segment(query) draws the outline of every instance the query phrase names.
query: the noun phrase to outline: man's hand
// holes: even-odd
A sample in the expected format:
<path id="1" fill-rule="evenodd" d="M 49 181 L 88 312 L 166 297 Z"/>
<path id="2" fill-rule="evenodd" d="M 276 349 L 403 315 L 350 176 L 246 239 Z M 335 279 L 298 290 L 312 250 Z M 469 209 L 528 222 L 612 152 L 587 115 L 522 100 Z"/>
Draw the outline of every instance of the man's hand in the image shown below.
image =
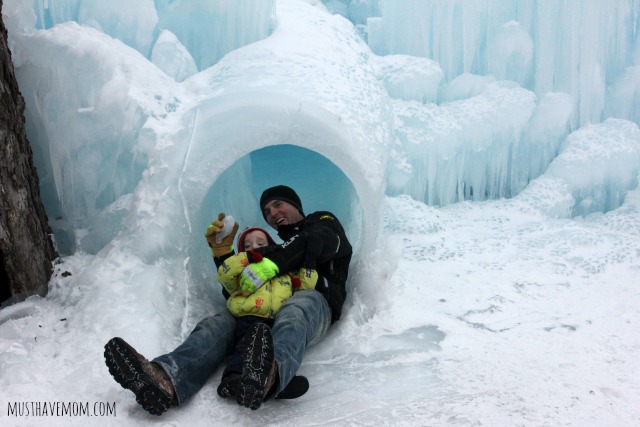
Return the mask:
<path id="1" fill-rule="evenodd" d="M 246 267 L 244 269 L 240 277 L 240 286 L 242 291 L 247 291 L 253 293 L 267 281 L 274 277 L 279 273 L 278 268 L 275 263 L 268 259 L 263 257 L 259 262 L 250 264 Z"/>
<path id="2" fill-rule="evenodd" d="M 222 232 L 224 226 L 223 221 L 226 215 L 223 213 L 218 213 L 218 219 L 213 221 L 208 227 L 205 233 L 205 236 L 214 256 L 218 257 L 232 252 L 232 246 L 234 239 L 239 227 L 238 223 L 234 222 L 231 232 L 218 242 L 217 236 Z"/>

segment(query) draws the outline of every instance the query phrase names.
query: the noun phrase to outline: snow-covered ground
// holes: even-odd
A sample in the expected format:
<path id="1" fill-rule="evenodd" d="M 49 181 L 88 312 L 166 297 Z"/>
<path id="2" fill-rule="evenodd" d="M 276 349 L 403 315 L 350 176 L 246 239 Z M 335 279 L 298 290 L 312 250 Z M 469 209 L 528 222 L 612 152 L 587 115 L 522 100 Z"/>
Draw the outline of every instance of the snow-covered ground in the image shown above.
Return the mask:
<path id="1" fill-rule="evenodd" d="M 322 343 L 309 350 L 300 372 L 310 378 L 311 390 L 297 401 L 269 401 L 253 412 L 216 396 L 220 369 L 190 402 L 159 417 L 149 415 L 135 403 L 134 396 L 112 380 L 102 360 L 102 346 L 112 336 L 111 322 L 94 318 L 91 307 L 76 304 L 87 295 L 97 295 L 100 282 L 84 282 L 99 261 L 93 257 L 74 257 L 60 266 L 48 299 L 35 298 L 1 312 L 2 425 L 153 425 L 390 425 L 502 425 L 634 426 L 640 422 L 639 387 L 635 374 L 640 370 L 640 339 L 638 335 L 640 292 L 636 283 L 640 268 L 640 194 L 636 189 L 619 210 L 585 220 L 549 220 L 512 202 L 461 203 L 437 210 L 403 196 L 386 199 L 386 245 L 368 257 L 365 275 L 357 279 L 361 287 L 351 292 L 345 314 Z M 112 417 L 16 417 L 7 414 L 9 402 L 58 402 L 90 402 L 107 402 L 117 409 Z M 133 322 L 138 304 L 124 288 L 115 291 L 122 318 Z M 149 341 L 135 338 L 132 343 L 149 358 L 159 350 Z M 181 341 L 179 336 L 165 336 L 164 351 Z M 113 272 L 131 270 L 124 258 Z M 126 286 L 146 286 L 132 279 Z M 63 279 L 60 271 L 70 271 L 73 275 Z M 144 325 L 131 325 L 136 331 Z"/>

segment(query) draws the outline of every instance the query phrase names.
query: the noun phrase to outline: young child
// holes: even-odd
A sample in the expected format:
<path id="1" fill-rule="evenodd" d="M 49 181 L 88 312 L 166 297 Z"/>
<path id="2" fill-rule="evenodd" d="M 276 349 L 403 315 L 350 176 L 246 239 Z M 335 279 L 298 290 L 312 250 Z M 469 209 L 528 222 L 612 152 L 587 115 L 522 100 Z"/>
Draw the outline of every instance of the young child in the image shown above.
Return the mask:
<path id="1" fill-rule="evenodd" d="M 222 375 L 222 379 L 217 391 L 220 396 L 225 397 L 235 396 L 235 391 L 242 375 L 242 339 L 248 330 L 257 323 L 265 323 L 271 328 L 277 312 L 284 302 L 298 289 L 314 289 L 318 278 L 316 270 L 306 270 L 277 276 L 267 281 L 257 289 L 242 289 L 240 282 L 240 275 L 249 262 L 260 261 L 261 255 L 253 250 L 264 246 L 276 246 L 275 242 L 266 230 L 256 227 L 251 227 L 244 230 L 239 236 L 237 245 L 238 251 L 242 251 L 225 259 L 218 269 L 217 279 L 223 286 L 230 296 L 227 301 L 227 306 L 233 316 L 237 318 L 235 334 L 236 349 Z"/>

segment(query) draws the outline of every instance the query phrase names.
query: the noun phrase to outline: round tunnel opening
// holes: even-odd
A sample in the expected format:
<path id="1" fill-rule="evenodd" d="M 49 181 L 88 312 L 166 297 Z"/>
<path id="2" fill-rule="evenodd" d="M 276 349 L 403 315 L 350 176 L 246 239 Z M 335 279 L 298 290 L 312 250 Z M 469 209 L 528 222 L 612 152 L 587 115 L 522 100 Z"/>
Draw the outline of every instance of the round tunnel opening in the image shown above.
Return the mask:
<path id="1" fill-rule="evenodd" d="M 354 188 L 347 176 L 333 163 L 325 157 L 314 151 L 293 145 L 277 145 L 256 150 L 250 154 L 252 169 L 252 178 L 256 200 L 258 200 L 264 189 L 281 184 L 287 185 L 294 189 L 301 198 L 305 213 L 323 210 L 331 211 L 347 226 L 352 218 L 351 201 L 358 198 Z"/>
<path id="2" fill-rule="evenodd" d="M 267 224 L 260 211 L 259 200 L 262 193 L 265 189 L 275 185 L 286 185 L 294 189 L 300 197 L 305 215 L 317 211 L 330 211 L 340 220 L 354 249 L 354 258 L 359 253 L 358 249 L 363 239 L 364 219 L 362 206 L 354 185 L 344 172 L 328 158 L 310 149 L 292 144 L 280 144 L 267 146 L 253 151 L 238 159 L 218 176 L 202 201 L 195 226 L 200 230 L 205 230 L 220 211 L 233 216 L 241 227 L 256 226 L 264 228 L 279 242 L 276 231 Z M 191 272 L 200 277 L 206 277 L 212 274 L 210 255 L 203 238 L 199 238 L 192 247 L 191 259 L 189 263 Z M 195 262 L 199 257 L 203 260 Z"/>
<path id="3" fill-rule="evenodd" d="M 350 238 L 357 242 L 362 216 L 355 188 L 346 175 L 332 162 L 321 154 L 306 148 L 289 144 L 267 146 L 254 151 L 236 161 L 233 165 L 223 172 L 213 185 L 202 206 L 206 210 L 206 203 L 211 203 L 212 210 L 217 207 L 233 215 L 242 226 L 256 225 L 267 228 L 268 226 L 259 210 L 259 198 L 264 190 L 274 185 L 286 185 L 294 189 L 301 199 L 305 213 L 323 210 L 333 212 L 343 224 Z"/>

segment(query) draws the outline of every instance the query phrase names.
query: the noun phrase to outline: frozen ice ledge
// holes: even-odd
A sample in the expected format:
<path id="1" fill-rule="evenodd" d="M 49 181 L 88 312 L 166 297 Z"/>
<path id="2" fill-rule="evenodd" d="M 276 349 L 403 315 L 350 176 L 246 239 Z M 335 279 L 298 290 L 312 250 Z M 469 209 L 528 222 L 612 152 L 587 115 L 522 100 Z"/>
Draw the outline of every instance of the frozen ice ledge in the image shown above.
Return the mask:
<path id="1" fill-rule="evenodd" d="M 373 54 L 346 19 L 304 2 L 278 1 L 276 25 L 268 37 L 230 52 L 217 63 L 179 84 L 137 51 L 95 29 L 68 22 L 43 31 L 13 35 L 16 70 L 27 105 L 27 127 L 41 181 L 44 201 L 62 253 L 107 251 L 115 237 L 147 262 L 187 254 L 190 273 L 210 276 L 210 260 L 199 262 L 208 252 L 202 233 L 217 211 L 231 212 L 242 225 L 266 225 L 257 209 L 261 190 L 280 182 L 294 187 L 300 194 L 306 211 L 331 210 L 342 220 L 356 249 L 373 246 L 379 233 L 382 195 L 404 194 L 434 206 L 462 201 L 517 197 L 548 215 L 571 216 L 615 209 L 638 180 L 640 140 L 637 124 L 616 118 L 570 132 L 572 101 L 568 94 L 549 93 L 540 99 L 517 83 L 464 74 L 445 84 L 437 62 L 393 54 L 382 59 Z"/>

